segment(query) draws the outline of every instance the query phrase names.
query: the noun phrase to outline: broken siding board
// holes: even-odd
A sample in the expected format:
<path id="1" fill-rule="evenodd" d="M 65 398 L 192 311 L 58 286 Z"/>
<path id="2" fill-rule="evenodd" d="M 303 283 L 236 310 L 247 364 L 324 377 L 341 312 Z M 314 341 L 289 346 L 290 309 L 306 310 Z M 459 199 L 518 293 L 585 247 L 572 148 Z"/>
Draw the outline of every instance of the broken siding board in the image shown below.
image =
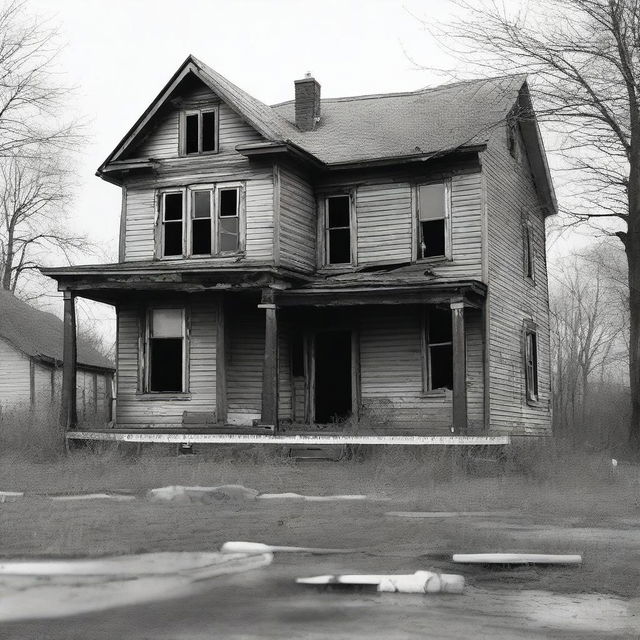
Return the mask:
<path id="1" fill-rule="evenodd" d="M 490 396 L 490 428 L 492 432 L 506 432 L 540 434 L 549 434 L 551 429 L 548 295 L 545 256 L 545 239 L 544 220 L 525 158 L 518 164 L 509 154 L 504 132 L 495 133 L 484 155 L 483 162 L 487 186 L 489 295 L 488 299 Z M 539 400 L 534 406 L 526 403 L 522 337 L 524 319 L 530 319 L 537 324 L 538 352 Z M 523 252 L 522 212 L 527 213 L 532 227 L 536 274 L 535 285 L 524 276 Z"/>
<path id="2" fill-rule="evenodd" d="M 316 241 L 317 235 L 316 204 L 313 190 L 310 183 L 306 179 L 289 168 L 280 166 L 280 195 L 279 199 L 280 217 L 280 263 L 285 266 L 309 272 L 315 270 L 316 260 Z"/>

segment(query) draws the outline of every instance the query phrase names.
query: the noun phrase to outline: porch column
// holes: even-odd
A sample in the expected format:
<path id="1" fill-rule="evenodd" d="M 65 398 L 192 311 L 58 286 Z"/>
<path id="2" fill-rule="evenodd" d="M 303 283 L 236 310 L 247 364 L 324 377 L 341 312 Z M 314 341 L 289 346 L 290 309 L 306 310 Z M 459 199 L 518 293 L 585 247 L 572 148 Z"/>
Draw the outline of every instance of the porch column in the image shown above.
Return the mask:
<path id="1" fill-rule="evenodd" d="M 453 434 L 464 434 L 467 429 L 467 408 L 466 375 L 465 333 L 464 318 L 464 302 L 455 301 L 450 303 L 452 323 L 452 346 L 453 368 L 453 403 L 452 420 Z"/>
<path id="2" fill-rule="evenodd" d="M 77 426 L 76 387 L 76 376 L 77 356 L 76 331 L 75 294 L 70 291 L 63 291 L 64 303 L 64 319 L 63 370 L 61 408 L 60 422 L 65 431 L 73 429 Z"/>
<path id="3" fill-rule="evenodd" d="M 261 424 L 265 426 L 272 426 L 276 433 L 278 429 L 278 343 L 277 310 L 273 289 L 264 289 L 262 296 L 262 302 L 258 307 L 265 310 L 265 335 L 264 358 L 262 382 L 262 399 Z"/>

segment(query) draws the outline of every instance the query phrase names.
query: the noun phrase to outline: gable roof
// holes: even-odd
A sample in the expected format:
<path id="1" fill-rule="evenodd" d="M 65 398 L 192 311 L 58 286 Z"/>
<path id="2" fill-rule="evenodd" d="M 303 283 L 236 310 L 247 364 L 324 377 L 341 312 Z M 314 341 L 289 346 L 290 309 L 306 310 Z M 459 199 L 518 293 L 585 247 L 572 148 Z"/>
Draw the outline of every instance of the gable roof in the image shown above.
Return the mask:
<path id="1" fill-rule="evenodd" d="M 63 361 L 63 335 L 64 329 L 63 322 L 53 314 L 36 309 L 18 298 L 10 292 L 0 288 L 0 338 L 4 339 L 27 356 L 46 360 Z M 96 368 L 114 370 L 114 364 L 79 336 L 77 343 L 77 364 Z"/>
<path id="2" fill-rule="evenodd" d="M 503 123 L 523 94 L 529 97 L 525 74 L 521 74 L 464 81 L 410 92 L 359 96 L 321 100 L 321 119 L 312 131 L 300 131 L 295 124 L 295 101 L 290 101 L 270 106 L 251 96 L 190 54 L 164 88 L 98 170 L 98 175 L 104 175 L 105 169 L 112 162 L 116 166 L 129 147 L 137 141 L 157 112 L 189 74 L 196 76 L 265 138 L 265 143 L 237 147 L 241 153 L 268 150 L 270 145 L 287 145 L 290 150 L 303 153 L 310 160 L 327 169 L 345 167 L 352 164 L 429 158 L 486 144 L 495 128 Z M 531 129 L 527 141 L 535 158 L 536 183 L 542 187 L 541 196 L 553 214 L 556 208 L 555 197 L 540 135 L 537 130 Z"/>

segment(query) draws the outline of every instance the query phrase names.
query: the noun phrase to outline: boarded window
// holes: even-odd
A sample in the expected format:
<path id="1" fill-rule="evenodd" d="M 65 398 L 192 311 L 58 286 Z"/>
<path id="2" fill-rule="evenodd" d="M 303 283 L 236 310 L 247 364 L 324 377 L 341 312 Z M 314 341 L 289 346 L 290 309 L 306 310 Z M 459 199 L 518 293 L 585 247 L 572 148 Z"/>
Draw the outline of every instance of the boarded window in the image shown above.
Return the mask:
<path id="1" fill-rule="evenodd" d="M 220 189 L 219 196 L 218 226 L 219 248 L 219 252 L 236 252 L 239 248 L 239 188 Z"/>
<path id="2" fill-rule="evenodd" d="M 418 239 L 418 258 L 445 257 L 447 248 L 447 220 L 448 216 L 447 189 L 444 183 L 422 185 L 418 186 L 418 224 L 419 228 Z"/>
<path id="3" fill-rule="evenodd" d="M 164 193 L 161 198 L 162 220 L 163 235 L 162 244 L 162 255 L 166 257 L 175 256 L 181 256 L 183 252 L 183 197 L 181 192 L 175 193 Z"/>
<path id="4" fill-rule="evenodd" d="M 193 255 L 210 255 L 212 252 L 212 190 L 200 190 L 192 192 L 192 210 L 191 233 L 191 251 Z"/>
<path id="5" fill-rule="evenodd" d="M 450 310 L 444 310 L 433 307 L 429 310 L 426 317 L 426 350 L 427 390 L 432 390 L 444 388 L 453 389 L 453 364 L 452 341 L 452 323 Z"/>
<path id="6" fill-rule="evenodd" d="M 524 344 L 526 395 L 528 401 L 538 401 L 538 382 L 537 343 L 537 334 L 534 329 L 528 328 L 525 331 L 525 346 Z"/>
<path id="7" fill-rule="evenodd" d="M 217 150 L 217 134 L 216 117 L 217 115 L 215 110 L 188 112 L 184 118 L 184 154 L 195 154 L 205 152 L 212 152 Z"/>
<path id="8" fill-rule="evenodd" d="M 336 264 L 351 264 L 351 240 L 350 217 L 350 196 L 346 195 L 340 196 L 333 196 L 326 199 L 326 216 L 325 220 L 326 232 L 325 238 L 326 248 L 326 263 L 331 265 Z"/>
<path id="9" fill-rule="evenodd" d="M 154 309 L 150 311 L 149 322 L 149 334 L 148 356 L 149 378 L 149 392 L 183 392 L 184 352 L 184 309 Z"/>

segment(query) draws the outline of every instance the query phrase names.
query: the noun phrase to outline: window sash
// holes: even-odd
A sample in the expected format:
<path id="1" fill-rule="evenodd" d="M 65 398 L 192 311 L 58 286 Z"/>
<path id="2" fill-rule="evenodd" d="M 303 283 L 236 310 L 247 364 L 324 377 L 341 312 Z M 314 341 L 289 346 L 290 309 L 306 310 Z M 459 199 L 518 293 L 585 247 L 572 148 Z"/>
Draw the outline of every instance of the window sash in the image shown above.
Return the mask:
<path id="1" fill-rule="evenodd" d="M 187 385 L 187 333 L 186 310 L 184 307 L 154 307 L 148 309 L 146 316 L 145 337 L 145 355 L 144 360 L 145 366 L 144 387 L 145 393 L 185 393 Z M 165 391 L 161 391 L 153 389 L 153 355 L 154 347 L 162 341 L 175 341 L 180 339 L 181 345 L 181 356 L 180 389 Z M 180 311 L 180 328 L 179 335 L 154 335 L 155 313 L 164 311 L 171 312 Z"/>
<path id="2" fill-rule="evenodd" d="M 523 250 L 524 256 L 523 255 L 524 276 L 532 280 L 535 280 L 535 256 L 533 246 L 532 230 L 529 223 L 525 223 L 523 226 Z"/>
<path id="3" fill-rule="evenodd" d="M 451 253 L 451 181 L 447 179 L 438 183 L 427 183 L 416 186 L 416 212 L 417 260 L 430 260 L 450 257 Z M 430 226 L 439 221 L 443 221 L 443 236 L 442 240 L 443 252 L 431 255 L 425 255 L 428 247 L 424 235 L 424 226 Z M 441 211 L 433 204 L 441 196 Z"/>
<path id="4" fill-rule="evenodd" d="M 536 401 L 538 398 L 538 374 L 537 351 L 537 335 L 535 331 L 528 329 L 525 332 L 525 379 L 527 400 Z"/>
<path id="5" fill-rule="evenodd" d="M 343 265 L 349 265 L 353 264 L 352 236 L 353 236 L 352 225 L 353 216 L 351 195 L 346 194 L 327 196 L 324 201 L 324 262 L 325 266 Z M 346 262 L 331 262 L 331 243 L 333 232 L 338 232 L 338 237 L 343 231 L 348 231 L 349 235 L 349 260 Z M 330 201 L 339 199 L 346 198 L 348 206 L 348 225 L 337 225 L 331 226 L 330 221 Z"/>
<path id="6" fill-rule="evenodd" d="M 430 308 L 424 308 L 422 316 L 422 329 L 423 367 L 423 389 L 425 392 L 432 391 L 446 387 L 433 387 L 433 361 L 432 352 L 438 348 L 445 347 L 453 347 L 453 334 L 450 340 L 446 340 L 432 341 L 430 337 L 431 319 Z"/>
<path id="7" fill-rule="evenodd" d="M 184 242 L 185 238 L 184 217 L 185 204 L 183 191 L 172 191 L 163 192 L 160 199 L 161 237 L 161 256 L 171 258 L 184 256 Z M 166 218 L 166 206 L 167 196 L 181 195 L 181 219 Z M 180 227 L 180 253 L 171 253 L 167 254 L 167 233 L 168 227 Z"/>
<path id="8" fill-rule="evenodd" d="M 182 122 L 182 131 L 181 135 L 182 141 L 182 153 L 189 156 L 206 153 L 218 153 L 218 133 L 219 127 L 218 112 L 218 108 L 206 108 L 202 109 L 188 110 L 183 113 Z M 196 133 L 197 143 L 197 150 L 188 150 L 187 124 L 189 117 L 197 116 L 197 129 Z M 213 137 L 213 144 L 205 145 L 204 135 L 205 131 L 205 127 L 203 121 L 203 114 L 213 114 L 213 124 L 211 128 L 211 132 Z"/>

